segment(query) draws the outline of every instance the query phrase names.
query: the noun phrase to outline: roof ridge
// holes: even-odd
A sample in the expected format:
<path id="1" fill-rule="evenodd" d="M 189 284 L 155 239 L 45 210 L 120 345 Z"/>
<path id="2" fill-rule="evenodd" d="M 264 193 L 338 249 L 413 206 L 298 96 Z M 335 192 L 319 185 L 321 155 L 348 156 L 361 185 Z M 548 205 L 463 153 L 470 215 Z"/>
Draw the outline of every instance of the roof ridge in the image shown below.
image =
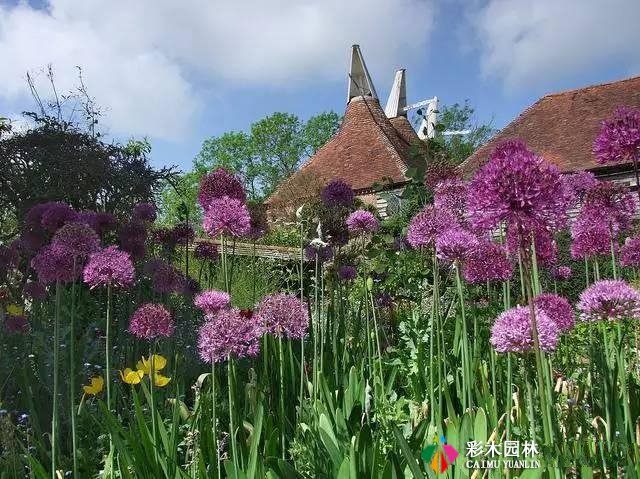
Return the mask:
<path id="1" fill-rule="evenodd" d="M 640 76 L 633 76 L 618 80 L 614 80 L 606 82 L 584 86 L 558 92 L 554 92 L 548 93 L 539 98 L 539 100 L 552 97 L 562 96 L 562 95 L 574 93 L 579 91 L 605 87 L 627 82 L 635 80 L 640 80 Z"/>

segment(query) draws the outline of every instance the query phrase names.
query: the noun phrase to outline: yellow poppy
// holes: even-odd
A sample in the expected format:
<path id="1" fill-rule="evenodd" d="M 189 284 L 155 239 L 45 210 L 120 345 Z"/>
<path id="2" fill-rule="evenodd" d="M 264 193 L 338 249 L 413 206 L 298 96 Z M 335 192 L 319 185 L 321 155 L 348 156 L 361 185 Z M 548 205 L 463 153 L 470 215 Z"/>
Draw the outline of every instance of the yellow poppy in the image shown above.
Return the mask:
<path id="1" fill-rule="evenodd" d="M 14 304 L 11 304 L 6 307 L 6 310 L 7 314 L 14 316 L 20 316 L 24 314 L 24 309 L 18 305 Z"/>
<path id="2" fill-rule="evenodd" d="M 144 375 L 144 371 L 139 369 L 134 371 L 130 368 L 125 368 L 124 371 L 120 371 L 120 375 L 123 382 L 133 385 L 134 384 L 140 384 L 141 380 Z"/>
<path id="3" fill-rule="evenodd" d="M 150 375 L 153 362 L 153 368 L 156 372 L 161 370 L 166 367 L 167 361 L 163 356 L 154 354 L 153 357 L 147 358 L 143 356 L 141 360 L 137 362 L 136 367 L 138 370 L 142 370 L 146 375 Z"/>
<path id="4" fill-rule="evenodd" d="M 170 382 L 171 378 L 167 377 L 164 376 L 157 372 L 154 376 L 154 385 L 157 387 L 163 387 L 167 385 Z"/>
<path id="5" fill-rule="evenodd" d="M 98 376 L 90 379 L 90 385 L 84 385 L 83 388 L 85 394 L 92 395 L 96 395 L 100 393 L 103 389 L 104 383 L 104 379 L 100 376 Z"/>

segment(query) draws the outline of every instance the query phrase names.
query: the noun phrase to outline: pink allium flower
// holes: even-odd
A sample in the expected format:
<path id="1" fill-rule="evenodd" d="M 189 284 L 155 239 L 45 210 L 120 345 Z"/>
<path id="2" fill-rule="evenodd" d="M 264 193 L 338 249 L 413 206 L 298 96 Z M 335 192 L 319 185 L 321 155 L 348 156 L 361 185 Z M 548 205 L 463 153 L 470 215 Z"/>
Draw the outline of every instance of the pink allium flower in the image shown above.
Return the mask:
<path id="1" fill-rule="evenodd" d="M 204 217 L 203 226 L 204 230 L 212 237 L 216 237 L 221 235 L 237 237 L 247 236 L 250 232 L 250 216 L 247 207 L 242 201 L 230 197 L 224 196 L 225 197 L 212 199 L 209 203 L 209 208 L 206 212 Z"/>
<path id="2" fill-rule="evenodd" d="M 117 246 L 113 245 L 92 254 L 91 254 L 83 272 L 84 282 L 89 284 L 92 289 L 99 286 L 126 287 L 133 283 L 134 277 L 134 266 L 128 253 L 123 251 L 119 250 Z"/>
<path id="3" fill-rule="evenodd" d="M 595 283 L 581 293 L 577 307 L 581 312 L 580 319 L 584 321 L 604 321 L 608 320 L 612 321 L 626 319 L 640 319 L 640 294 L 623 280 L 603 280 Z"/>
<path id="4" fill-rule="evenodd" d="M 593 173 L 586 171 L 583 171 L 566 176 L 567 183 L 572 190 L 576 198 L 582 199 L 589 190 L 597 185 L 598 181 Z"/>
<path id="5" fill-rule="evenodd" d="M 585 196 L 581 215 L 589 215 L 598 220 L 604 222 L 616 233 L 626 230 L 629 227 L 636 210 L 636 201 L 635 197 L 625 186 L 608 181 L 602 181 L 588 191 Z"/>
<path id="6" fill-rule="evenodd" d="M 434 245 L 437 235 L 447 229 L 457 225 L 456 219 L 450 212 L 437 210 L 433 205 L 428 205 L 411 220 L 408 227 L 407 240 L 410 245 L 415 248 Z"/>
<path id="7" fill-rule="evenodd" d="M 508 228 L 507 233 L 507 248 L 510 254 L 517 257 L 519 245 L 523 245 L 527 254 L 531 249 L 531 242 L 535 243 L 536 262 L 539 267 L 550 267 L 556 263 L 558 258 L 558 248 L 557 243 L 551 231 L 544 229 L 534 229 L 533 234 L 529 231 L 525 229 L 519 235 L 516 228 Z"/>
<path id="8" fill-rule="evenodd" d="M 6 318 L 4 326 L 5 331 L 9 334 L 26 333 L 30 331 L 30 326 L 26 316 L 22 315 L 12 315 L 8 314 Z"/>
<path id="9" fill-rule="evenodd" d="M 21 232 L 19 240 L 19 250 L 28 255 L 36 253 L 45 243 L 45 232 L 42 228 L 26 226 Z"/>
<path id="10" fill-rule="evenodd" d="M 72 256 L 64 249 L 53 245 L 49 245 L 41 250 L 31 261 L 32 268 L 36 271 L 39 281 L 44 284 L 54 283 L 58 281 L 62 283 L 75 281 L 78 277 L 81 270 L 81 265 L 76 264 L 76 268 L 74 272 L 74 261 Z"/>
<path id="11" fill-rule="evenodd" d="M 77 260 L 79 259 L 83 261 L 88 255 L 97 251 L 100 247 L 100 240 L 96 232 L 89 226 L 83 223 L 71 222 L 64 225 L 56 232 L 52 239 L 52 246 L 61 248 Z"/>
<path id="12" fill-rule="evenodd" d="M 329 246 L 317 246 L 313 244 L 308 244 L 304 249 L 304 256 L 306 260 L 315 262 L 316 260 L 321 263 L 329 261 L 333 258 L 333 248 Z"/>
<path id="13" fill-rule="evenodd" d="M 236 200 L 240 203 L 244 203 L 246 199 L 246 195 L 242 183 L 238 177 L 228 172 L 224 168 L 219 168 L 201 178 L 198 199 L 199 203 L 206 212 L 211 207 L 213 200 L 218 200 L 224 197 L 230 198 Z"/>
<path id="14" fill-rule="evenodd" d="M 625 242 L 620 251 L 620 264 L 624 267 L 640 267 L 640 236 L 635 236 L 626 238 Z"/>
<path id="15" fill-rule="evenodd" d="M 189 298 L 201 292 L 201 285 L 196 279 L 189 277 L 184 280 L 181 289 L 181 293 Z"/>
<path id="16" fill-rule="evenodd" d="M 132 221 L 122 226 L 119 231 L 118 236 L 121 248 L 131 254 L 132 258 L 136 259 L 140 259 L 144 257 L 146 253 L 146 244 L 148 232 L 145 226 L 141 223 Z"/>
<path id="17" fill-rule="evenodd" d="M 264 297 L 257 306 L 255 315 L 265 331 L 277 337 L 284 336 L 295 339 L 301 339 L 306 335 L 309 324 L 309 318 L 306 305 L 295 296 L 290 294 L 282 293 L 276 293 Z"/>
<path id="18" fill-rule="evenodd" d="M 158 258 L 149 260 L 145 265 L 144 270 L 145 274 L 151 278 L 153 290 L 158 293 L 167 294 L 181 291 L 184 284 L 185 278 L 184 274 L 174 266 Z"/>
<path id="19" fill-rule="evenodd" d="M 561 266 L 554 268 L 552 271 L 552 275 L 555 279 L 566 280 L 570 279 L 572 275 L 572 271 L 571 267 L 567 266 Z"/>
<path id="20" fill-rule="evenodd" d="M 211 261 L 217 261 L 219 254 L 217 246 L 215 244 L 203 241 L 202 242 L 198 242 L 194 250 L 194 256 L 199 259 L 205 259 Z"/>
<path id="21" fill-rule="evenodd" d="M 338 269 L 338 276 L 341 281 L 353 281 L 357 276 L 357 270 L 355 266 L 351 265 L 341 265 Z"/>
<path id="22" fill-rule="evenodd" d="M 265 235 L 268 231 L 267 210 L 265 205 L 251 201 L 247 206 L 250 215 L 251 223 L 250 222 L 251 227 L 248 236 L 250 239 L 255 240 L 259 239 Z"/>
<path id="23" fill-rule="evenodd" d="M 450 212 L 454 216 L 462 223 L 465 219 L 468 184 L 456 178 L 452 178 L 440 182 L 435 186 L 434 205 L 436 209 Z"/>
<path id="24" fill-rule="evenodd" d="M 35 205 L 28 210 L 25 216 L 25 225 L 32 227 L 40 228 L 42 225 L 42 217 L 44 213 L 49 207 L 53 202 L 47 203 L 40 203 Z"/>
<path id="25" fill-rule="evenodd" d="M 493 241 L 479 241 L 471 248 L 464 264 L 463 272 L 465 280 L 472 284 L 482 283 L 496 280 L 505 281 L 510 279 L 513 273 L 513 266 L 506 254 L 505 248 Z"/>
<path id="26" fill-rule="evenodd" d="M 29 281 L 25 285 L 23 289 L 23 294 L 28 297 L 29 297 L 33 300 L 41 300 L 45 299 L 47 294 L 46 289 L 44 285 L 38 282 Z"/>
<path id="27" fill-rule="evenodd" d="M 500 314 L 492 327 L 490 341 L 495 350 L 502 353 L 509 352 L 524 352 L 533 350 L 534 344 L 532 332 L 530 311 L 528 306 L 518 306 Z M 560 331 L 558 325 L 542 310 L 536 308 L 536 322 L 540 349 L 549 352 L 555 351 Z"/>
<path id="28" fill-rule="evenodd" d="M 64 203 L 58 202 L 46 203 L 47 206 L 41 214 L 41 226 L 46 230 L 52 233 L 56 231 L 66 223 L 71 221 L 75 221 L 77 214 L 71 207 Z"/>
<path id="29" fill-rule="evenodd" d="M 350 233 L 358 235 L 372 233 L 376 232 L 379 227 L 379 222 L 371 212 L 363 210 L 357 210 L 349 215 L 346 221 L 347 227 Z"/>
<path id="30" fill-rule="evenodd" d="M 612 118 L 602 122 L 600 131 L 593 144 L 593 153 L 600 164 L 632 160 L 634 155 L 638 155 L 638 149 L 640 146 L 640 109 L 636 109 L 625 107 L 620 107 L 615 110 Z"/>
<path id="31" fill-rule="evenodd" d="M 598 254 L 606 255 L 610 254 L 611 248 L 612 232 L 607 223 L 596 210 L 585 210 L 584 208 L 574 221 L 571 227 L 572 244 L 571 245 L 571 254 L 574 259 L 588 258 Z"/>
<path id="32" fill-rule="evenodd" d="M 550 293 L 546 293 L 535 297 L 534 301 L 535 307 L 545 312 L 549 318 L 555 322 L 558 327 L 560 332 L 564 332 L 570 330 L 575 325 L 575 315 L 572 306 L 566 298 Z"/>
<path id="33" fill-rule="evenodd" d="M 137 222 L 147 222 L 151 223 L 155 221 L 157 216 L 157 210 L 155 206 L 151 203 L 138 203 L 134 208 L 132 214 L 132 221 Z"/>
<path id="34" fill-rule="evenodd" d="M 209 290 L 197 295 L 194 300 L 194 305 L 205 313 L 210 315 L 216 313 L 220 310 L 226 308 L 230 305 L 230 297 L 228 293 L 215 290 Z"/>
<path id="35" fill-rule="evenodd" d="M 436 240 L 436 253 L 439 259 L 446 261 L 457 261 L 464 262 L 466 259 L 471 249 L 477 245 L 478 241 L 477 236 L 458 226 L 457 228 L 448 228 L 438 234 Z"/>
<path id="36" fill-rule="evenodd" d="M 117 226 L 117 220 L 112 214 L 104 212 L 97 212 L 86 210 L 78 213 L 76 220 L 78 222 L 86 224 L 92 228 L 100 236 L 106 233 L 106 232 L 114 230 Z"/>
<path id="37" fill-rule="evenodd" d="M 175 327 L 174 321 L 169 311 L 163 305 L 159 304 L 146 303 L 139 307 L 131 317 L 128 331 L 132 334 L 141 339 L 152 340 L 162 336 L 169 337 L 173 334 Z"/>
<path id="38" fill-rule="evenodd" d="M 198 347 L 201 359 L 205 362 L 222 362 L 230 358 L 243 358 L 247 356 L 255 356 L 259 352 L 260 344 L 260 339 L 263 333 L 263 329 L 255 317 L 245 318 L 237 308 L 222 309 L 217 313 L 207 318 L 208 320 L 199 328 Z"/>
<path id="39" fill-rule="evenodd" d="M 558 169 L 530 151 L 522 140 L 508 140 L 499 145 L 491 155 L 488 162 L 476 174 L 470 185 L 467 199 L 469 219 L 473 226 L 480 229 L 493 229 L 505 220 L 511 228 L 528 230 L 537 229 L 554 230 L 563 227 L 566 221 L 566 211 L 568 204 L 567 190 Z"/>
<path id="40" fill-rule="evenodd" d="M 355 195 L 350 185 L 343 180 L 337 179 L 328 183 L 321 192 L 321 199 L 324 205 L 329 208 L 340 207 L 344 207 L 348 208 L 353 206 Z"/>
<path id="41" fill-rule="evenodd" d="M 172 231 L 172 235 L 176 243 L 182 245 L 192 242 L 195 237 L 195 232 L 192 226 L 185 222 L 181 222 L 173 227 Z"/>

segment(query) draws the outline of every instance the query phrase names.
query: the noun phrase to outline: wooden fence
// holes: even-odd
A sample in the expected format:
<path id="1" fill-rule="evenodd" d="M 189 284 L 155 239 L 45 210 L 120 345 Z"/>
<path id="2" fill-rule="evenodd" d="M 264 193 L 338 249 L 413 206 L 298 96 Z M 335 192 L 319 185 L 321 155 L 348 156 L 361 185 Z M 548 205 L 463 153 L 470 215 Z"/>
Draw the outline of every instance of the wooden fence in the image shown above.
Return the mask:
<path id="1" fill-rule="evenodd" d="M 234 244 L 230 240 L 227 244 L 227 253 L 239 256 L 252 256 L 254 253 L 256 257 L 269 259 L 289 261 L 299 260 L 300 253 L 299 249 L 294 247 L 276 246 L 240 242 Z M 199 243 L 210 243 L 216 245 L 219 251 L 221 250 L 221 244 L 220 240 L 197 238 L 191 245 L 192 252 Z"/>

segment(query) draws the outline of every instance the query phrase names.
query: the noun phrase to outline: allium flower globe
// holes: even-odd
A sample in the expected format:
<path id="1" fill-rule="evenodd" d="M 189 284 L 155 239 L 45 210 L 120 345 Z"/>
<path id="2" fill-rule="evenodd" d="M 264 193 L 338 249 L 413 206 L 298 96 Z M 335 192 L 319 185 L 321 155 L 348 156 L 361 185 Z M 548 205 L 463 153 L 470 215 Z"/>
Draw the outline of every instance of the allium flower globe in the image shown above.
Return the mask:
<path id="1" fill-rule="evenodd" d="M 633 159 L 634 155 L 637 156 L 640 145 L 640 109 L 624 107 L 620 107 L 615 110 L 612 118 L 602 122 L 601 129 L 593 144 L 593 152 L 596 157 L 598 162 L 602 164 L 616 162 L 629 161 Z"/>
<path id="2" fill-rule="evenodd" d="M 615 233 L 628 229 L 636 210 L 636 200 L 633 194 L 623 185 L 617 184 L 610 181 L 602 181 L 588 191 L 585 196 L 584 201 L 584 205 L 579 215 L 592 217 L 598 221 L 604 222 Z"/>
<path id="3" fill-rule="evenodd" d="M 306 260 L 315 262 L 316 260 L 321 263 L 329 261 L 333 258 L 333 250 L 330 246 L 324 245 L 316 245 L 312 243 L 307 245 L 304 249 L 304 256 Z"/>
<path id="4" fill-rule="evenodd" d="M 169 337 L 173 334 L 175 327 L 174 321 L 169 311 L 161 304 L 146 303 L 138 308 L 131 317 L 128 331 L 140 339 L 151 340 L 161 337 Z"/>
<path id="5" fill-rule="evenodd" d="M 437 210 L 433 205 L 429 205 L 412 218 L 408 226 L 407 241 L 414 248 L 430 246 L 434 245 L 436 240 L 437 235 L 457 224 L 455 217 L 450 212 Z"/>
<path id="6" fill-rule="evenodd" d="M 552 275 L 555 279 L 566 280 L 570 279 L 572 275 L 572 271 L 571 267 L 567 266 L 560 266 L 558 267 L 553 269 L 552 271 Z"/>
<path id="7" fill-rule="evenodd" d="M 250 239 L 255 240 L 259 239 L 265 235 L 268 231 L 267 210 L 265 205 L 259 203 L 251 202 L 247 205 L 250 217 L 250 233 L 247 235 Z"/>
<path id="8" fill-rule="evenodd" d="M 525 352 L 534 350 L 534 344 L 532 332 L 530 311 L 528 306 L 518 306 L 500 314 L 491 329 L 491 336 L 490 341 L 495 350 L 500 353 L 513 352 Z M 548 352 L 553 352 L 556 348 L 560 330 L 557 324 L 543 311 L 537 308 L 535 310 L 539 345 L 541 350 Z"/>
<path id="9" fill-rule="evenodd" d="M 157 210 L 155 206 L 151 203 L 138 203 L 134 208 L 132 214 L 132 221 L 137 222 L 147 222 L 151 223 L 155 221 L 157 216 Z"/>
<path id="10" fill-rule="evenodd" d="M 74 259 L 67 251 L 59 247 L 53 245 L 49 245 L 41 250 L 31 261 L 31 265 L 37 274 L 39 281 L 44 284 L 49 284 L 58 282 L 65 283 L 75 281 L 78 277 L 81 270 L 81 266 L 77 264 L 74 271 Z"/>
<path id="11" fill-rule="evenodd" d="M 22 315 L 14 315 L 8 314 L 5 320 L 4 327 L 6 333 L 11 334 L 26 333 L 30 331 L 30 326 L 26 316 Z"/>
<path id="12" fill-rule="evenodd" d="M 357 269 L 352 265 L 341 265 L 338 269 L 337 273 L 340 280 L 345 282 L 350 281 L 354 281 L 357 276 Z"/>
<path id="13" fill-rule="evenodd" d="M 309 318 L 306 305 L 293 295 L 284 293 L 276 293 L 264 297 L 257 306 L 255 315 L 266 332 L 278 337 L 284 336 L 294 339 L 301 339 L 306 335 L 309 323 Z"/>
<path id="14" fill-rule="evenodd" d="M 585 171 L 581 171 L 567 176 L 567 180 L 568 184 L 572 190 L 576 198 L 582 199 L 589 190 L 597 185 L 598 181 L 593 173 Z"/>
<path id="15" fill-rule="evenodd" d="M 445 229 L 436 237 L 436 253 L 439 259 L 452 262 L 457 261 L 464 262 L 469 254 L 471 249 L 479 242 L 475 235 L 464 229 L 459 227 Z"/>
<path id="16" fill-rule="evenodd" d="M 329 208 L 342 207 L 348 208 L 353 206 L 355 195 L 350 185 L 344 181 L 339 179 L 335 179 L 328 183 L 321 192 L 321 199 L 324 205 Z"/>
<path id="17" fill-rule="evenodd" d="M 211 207 L 214 200 L 219 200 L 224 197 L 230 198 L 236 200 L 241 203 L 245 203 L 246 195 L 241 181 L 234 175 L 222 168 L 218 168 L 213 172 L 202 177 L 199 189 L 198 202 L 206 212 Z"/>
<path id="18" fill-rule="evenodd" d="M 122 226 L 119 231 L 118 236 L 121 248 L 131 254 L 132 258 L 136 259 L 140 259 L 144 257 L 146 253 L 146 243 L 148 234 L 147 229 L 142 223 L 132 221 Z"/>
<path id="19" fill-rule="evenodd" d="M 181 245 L 185 245 L 193 241 L 195 237 L 195 231 L 192 226 L 185 222 L 181 222 L 173 227 L 172 232 L 173 239 L 176 243 Z"/>
<path id="20" fill-rule="evenodd" d="M 532 231 L 525 228 L 519 232 L 517 228 L 510 228 L 507 231 L 507 248 L 509 252 L 513 257 L 517 257 L 519 247 L 522 246 L 527 254 L 532 249 L 531 244 L 535 244 L 536 262 L 541 267 L 550 267 L 556 263 L 558 259 L 558 247 L 552 231 L 545 229 L 536 228 Z"/>
<path id="21" fill-rule="evenodd" d="M 245 318 L 237 308 L 228 308 L 220 311 L 209 318 L 200 328 L 198 336 L 198 348 L 201 359 L 206 363 L 226 361 L 231 358 L 241 358 L 258 355 L 260 347 L 260 339 L 263 334 L 263 329 L 255 317 Z"/>
<path id="22" fill-rule="evenodd" d="M 171 264 L 159 259 L 152 259 L 145 264 L 144 271 L 152 280 L 152 286 L 155 292 L 163 294 L 167 294 L 181 291 L 185 278 L 184 273 Z"/>
<path id="23" fill-rule="evenodd" d="M 577 307 L 581 312 L 580 319 L 584 321 L 617 321 L 625 319 L 640 319 L 640 294 L 623 280 L 602 280 L 595 283 L 581 293 Z"/>
<path id="24" fill-rule="evenodd" d="M 134 266 L 128 253 L 120 250 L 117 246 L 113 245 L 92 254 L 91 254 L 83 272 L 84 281 L 92 288 L 101 286 L 126 287 L 132 284 L 134 279 Z"/>
<path id="25" fill-rule="evenodd" d="M 565 185 L 558 169 L 527 149 L 525 143 L 519 140 L 508 140 L 499 145 L 491 155 L 488 162 L 477 172 L 469 187 L 467 200 L 469 219 L 473 226 L 480 229 L 491 229 L 496 227 L 505 220 L 511 228 L 528 230 L 539 229 L 555 230 L 564 226 L 566 219 L 566 211 L 569 200 Z"/>
<path id="26" fill-rule="evenodd" d="M 604 255 L 610 254 L 612 237 L 612 230 L 596 210 L 583 210 L 574 221 L 571 227 L 571 236 L 572 238 L 571 251 L 572 258 L 577 259 L 589 258 L 599 254 Z"/>
<path id="27" fill-rule="evenodd" d="M 620 264 L 624 267 L 633 267 L 635 268 L 640 267 L 640 236 L 636 236 L 632 237 L 628 237 L 625 242 L 620 251 Z"/>
<path id="28" fill-rule="evenodd" d="M 199 259 L 203 259 L 211 261 L 217 261 L 219 254 L 218 249 L 216 245 L 212 243 L 201 241 L 203 242 L 198 242 L 194 250 L 194 256 Z"/>
<path id="29" fill-rule="evenodd" d="M 197 295 L 194 300 L 194 305 L 208 315 L 214 314 L 230 305 L 230 297 L 228 293 L 215 290 L 209 290 Z"/>
<path id="30" fill-rule="evenodd" d="M 559 328 L 560 332 L 564 332 L 570 330 L 575 325 L 575 315 L 572 306 L 566 298 L 550 293 L 546 293 L 535 297 L 534 302 L 535 307 L 545 312 L 549 318 L 553 320 Z"/>
<path id="31" fill-rule="evenodd" d="M 379 222 L 371 212 L 361 210 L 357 210 L 349 215 L 346 221 L 347 228 L 351 234 L 362 235 L 376 232 L 379 227 Z"/>
<path id="32" fill-rule="evenodd" d="M 52 246 L 61 248 L 74 258 L 84 260 L 90 254 L 96 252 L 100 247 L 100 240 L 95 230 L 86 224 L 74 222 L 66 224 L 56 231 L 51 242 Z"/>
<path id="33" fill-rule="evenodd" d="M 45 299 L 47 294 L 45 286 L 38 282 L 31 281 L 26 283 L 23 289 L 23 294 L 33 300 L 41 300 Z"/>
<path id="34" fill-rule="evenodd" d="M 472 284 L 484 283 L 487 281 L 505 281 L 510 279 L 513 274 L 513 266 L 506 253 L 505 249 L 501 245 L 491 241 L 483 240 L 485 241 L 478 241 L 469 251 L 463 269 L 463 274 L 466 281 Z"/>
<path id="35" fill-rule="evenodd" d="M 54 232 L 68 222 L 75 221 L 77 214 L 69 205 L 59 202 L 46 203 L 47 206 L 42 213 L 41 218 L 41 226 L 46 230 L 52 233 Z"/>
<path id="36" fill-rule="evenodd" d="M 224 196 L 225 197 L 212 199 L 205 214 L 203 222 L 203 227 L 206 233 L 212 237 L 216 237 L 222 235 L 236 237 L 240 237 L 248 235 L 251 229 L 249 212 L 245 204 L 240 200 Z"/>
<path id="37" fill-rule="evenodd" d="M 452 178 L 439 182 L 435 187 L 434 204 L 436 209 L 450 212 L 454 216 L 461 222 L 465 219 L 467 193 L 468 184 L 456 178 Z"/>

